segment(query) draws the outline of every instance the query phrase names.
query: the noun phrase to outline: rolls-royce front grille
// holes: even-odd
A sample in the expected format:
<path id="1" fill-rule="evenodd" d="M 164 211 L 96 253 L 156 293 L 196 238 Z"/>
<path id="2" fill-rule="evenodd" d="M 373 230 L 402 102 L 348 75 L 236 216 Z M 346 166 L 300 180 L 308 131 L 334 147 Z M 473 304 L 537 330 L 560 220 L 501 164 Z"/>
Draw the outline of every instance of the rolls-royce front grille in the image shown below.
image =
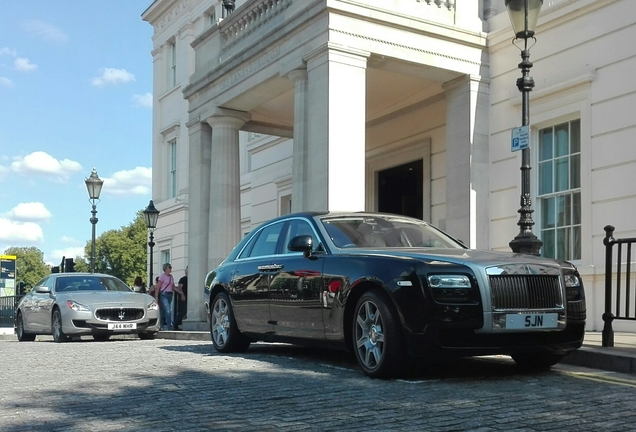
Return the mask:
<path id="1" fill-rule="evenodd" d="M 141 308 L 104 308 L 96 310 L 96 318 L 102 320 L 122 322 L 125 321 L 132 321 L 140 319 L 144 317 L 144 310 Z"/>
<path id="2" fill-rule="evenodd" d="M 494 311 L 501 310 L 522 310 L 563 308 L 564 303 L 562 293 L 559 282 L 558 276 L 546 275 L 489 275 L 490 282 L 492 305 Z"/>

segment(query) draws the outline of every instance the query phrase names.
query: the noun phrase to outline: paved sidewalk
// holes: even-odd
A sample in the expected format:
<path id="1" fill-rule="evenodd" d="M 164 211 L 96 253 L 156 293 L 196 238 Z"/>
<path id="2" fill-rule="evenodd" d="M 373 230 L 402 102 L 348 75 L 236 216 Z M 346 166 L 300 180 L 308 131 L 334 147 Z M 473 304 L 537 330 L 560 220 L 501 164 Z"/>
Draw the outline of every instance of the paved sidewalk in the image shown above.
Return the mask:
<path id="1" fill-rule="evenodd" d="M 583 347 L 565 358 L 562 362 L 567 364 L 616 372 L 636 375 L 636 333 L 614 332 L 614 348 L 602 348 L 602 332 L 587 332 L 584 341 Z M 158 337 L 164 339 L 189 340 L 210 341 L 210 333 L 206 331 L 161 331 Z M 12 333 L 12 329 L 0 329 L 0 340 L 15 340 L 16 336 Z M 51 336 L 38 336 L 38 340 L 50 340 Z M 137 337 L 136 336 L 116 336 L 119 337 Z"/>

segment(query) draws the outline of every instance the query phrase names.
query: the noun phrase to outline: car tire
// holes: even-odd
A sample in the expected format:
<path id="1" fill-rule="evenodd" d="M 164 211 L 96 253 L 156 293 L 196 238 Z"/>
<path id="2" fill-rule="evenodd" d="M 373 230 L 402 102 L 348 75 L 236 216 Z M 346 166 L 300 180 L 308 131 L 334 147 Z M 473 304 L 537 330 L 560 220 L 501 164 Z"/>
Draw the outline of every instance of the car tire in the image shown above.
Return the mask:
<path id="1" fill-rule="evenodd" d="M 406 368 L 404 344 L 398 317 L 388 299 L 384 296 L 375 291 L 368 291 L 360 297 L 356 305 L 352 326 L 352 343 L 357 362 L 366 375 L 373 378 L 388 378 L 400 375 Z"/>
<path id="2" fill-rule="evenodd" d="M 144 332 L 138 334 L 139 339 L 144 340 L 152 340 L 156 339 L 157 335 L 157 332 Z"/>
<path id="3" fill-rule="evenodd" d="M 233 310 L 228 295 L 224 292 L 220 292 L 215 297 L 212 304 L 210 319 L 210 326 L 211 338 L 214 346 L 217 351 L 222 353 L 239 352 L 245 352 L 249 347 L 250 341 L 243 336 L 238 329 L 234 316 Z"/>
<path id="4" fill-rule="evenodd" d="M 95 341 L 101 341 L 99 342 L 107 341 L 110 339 L 111 335 L 109 334 L 95 334 L 92 336 Z"/>
<path id="5" fill-rule="evenodd" d="M 36 335 L 34 334 L 30 334 L 25 332 L 24 328 L 24 324 L 22 314 L 23 313 L 19 312 L 18 313 L 16 321 L 16 331 L 17 337 L 19 341 L 34 341 L 36 337 Z"/>
<path id="6" fill-rule="evenodd" d="M 70 338 L 63 332 L 62 327 L 62 319 L 60 310 L 56 307 L 53 311 L 51 328 L 52 332 L 53 340 L 56 342 L 67 342 Z"/>
<path id="7" fill-rule="evenodd" d="M 561 361 L 565 355 L 561 354 L 556 354 L 548 352 L 539 352 L 537 353 L 524 353 L 512 354 L 511 356 L 517 365 L 525 369 L 538 370 L 543 369 L 547 369 L 555 365 Z"/>

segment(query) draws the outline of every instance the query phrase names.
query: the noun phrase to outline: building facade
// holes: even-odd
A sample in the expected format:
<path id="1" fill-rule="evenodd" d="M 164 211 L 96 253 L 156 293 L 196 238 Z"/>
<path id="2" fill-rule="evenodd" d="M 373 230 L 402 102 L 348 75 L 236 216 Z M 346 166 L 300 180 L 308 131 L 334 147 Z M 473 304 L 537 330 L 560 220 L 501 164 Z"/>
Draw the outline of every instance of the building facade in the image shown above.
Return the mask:
<path id="1" fill-rule="evenodd" d="M 245 234 L 267 219 L 298 210 L 354 210 L 385 211 L 421 217 L 475 248 L 506 251 L 518 231 L 521 153 L 511 151 L 510 130 L 521 125 L 521 95 L 514 84 L 519 76 L 519 49 L 511 43 L 513 34 L 503 0 L 365 0 L 239 0 L 230 14 L 219 0 L 155 0 L 142 17 L 153 26 L 154 97 L 153 114 L 153 200 L 161 213 L 155 235 L 155 268 L 170 260 L 177 276 L 189 265 L 188 328 L 206 328 L 201 289 L 205 276 Z M 616 225 L 616 237 L 635 237 L 636 186 L 628 181 L 636 161 L 636 151 L 630 141 L 636 130 L 636 83 L 628 78 L 636 63 L 635 49 L 623 43 L 636 33 L 636 4 L 628 0 L 545 0 L 531 51 L 531 75 L 537 84 L 530 96 L 531 191 L 536 234 L 544 243 L 542 254 L 572 260 L 580 269 L 588 291 L 589 330 L 602 328 L 604 267 L 603 226 Z M 629 324 L 616 322 L 614 328 L 631 330 Z"/>

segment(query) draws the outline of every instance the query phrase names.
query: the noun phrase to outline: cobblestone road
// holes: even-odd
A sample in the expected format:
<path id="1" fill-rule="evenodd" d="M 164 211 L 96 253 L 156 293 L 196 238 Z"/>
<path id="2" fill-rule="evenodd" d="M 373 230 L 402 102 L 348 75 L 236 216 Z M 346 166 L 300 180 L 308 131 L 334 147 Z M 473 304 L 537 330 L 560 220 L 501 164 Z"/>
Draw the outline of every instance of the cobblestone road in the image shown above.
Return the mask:
<path id="1" fill-rule="evenodd" d="M 366 378 L 350 358 L 339 352 L 329 352 L 277 345 L 254 344 L 246 354 L 222 355 L 215 352 L 210 342 L 166 340 L 145 341 L 123 339 L 103 342 L 89 340 L 60 344 L 44 341 L 28 343 L 0 341 L 0 431 L 289 431 L 293 430 L 330 431 L 433 431 L 456 430 L 489 431 L 535 430 L 539 431 L 596 430 L 629 431 L 635 428 L 634 398 L 636 383 L 633 378 L 612 373 L 563 367 L 545 373 L 521 373 L 507 357 L 471 359 L 442 367 L 420 371 L 407 379 L 384 381 Z"/>

